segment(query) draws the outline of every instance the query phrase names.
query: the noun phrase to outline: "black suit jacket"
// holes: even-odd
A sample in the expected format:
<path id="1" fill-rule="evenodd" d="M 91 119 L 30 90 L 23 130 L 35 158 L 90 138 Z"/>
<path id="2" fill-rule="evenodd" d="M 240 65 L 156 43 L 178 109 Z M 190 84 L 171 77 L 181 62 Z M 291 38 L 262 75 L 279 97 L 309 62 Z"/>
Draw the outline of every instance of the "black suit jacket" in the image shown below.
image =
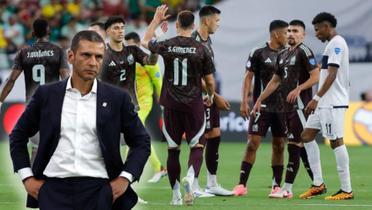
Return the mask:
<path id="1" fill-rule="evenodd" d="M 115 87 L 104 83 L 98 82 L 97 87 L 97 99 L 96 122 L 97 135 L 109 178 L 111 180 L 117 177 L 124 170 L 132 174 L 137 181 L 142 173 L 145 164 L 150 153 L 150 139 L 135 111 L 129 95 L 125 92 Z M 27 148 L 28 139 L 39 132 L 40 136 L 40 141 L 38 149 L 32 169 L 36 179 L 43 179 L 43 173 L 53 154 L 60 138 L 61 118 L 62 107 L 66 89 L 67 80 L 41 86 L 36 91 L 10 135 L 10 150 L 15 172 L 26 167 L 30 167 L 30 160 Z M 114 203 L 114 209 L 130 209 L 137 203 L 137 194 L 129 187 L 125 194 Z M 124 133 L 125 140 L 130 149 L 126 161 L 123 163 L 120 153 L 120 133 Z M 38 202 L 29 195 L 27 201 L 27 206 L 33 208 L 38 208 Z"/>

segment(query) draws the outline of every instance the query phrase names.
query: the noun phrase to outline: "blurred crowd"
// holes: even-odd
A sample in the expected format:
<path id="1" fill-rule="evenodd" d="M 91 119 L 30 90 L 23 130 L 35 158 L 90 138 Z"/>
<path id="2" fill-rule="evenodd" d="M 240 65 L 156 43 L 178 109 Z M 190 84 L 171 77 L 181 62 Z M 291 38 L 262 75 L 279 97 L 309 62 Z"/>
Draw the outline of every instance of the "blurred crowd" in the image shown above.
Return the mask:
<path id="1" fill-rule="evenodd" d="M 0 70 L 10 68 L 15 55 L 18 50 L 23 47 L 32 44 L 34 40 L 31 33 L 33 20 L 39 17 L 44 17 L 49 21 L 51 32 L 49 37 L 51 41 L 61 44 L 62 47 L 68 48 L 71 39 L 77 31 L 86 29 L 91 22 L 98 21 L 105 21 L 106 17 L 113 15 L 122 15 L 128 20 L 126 28 L 126 32 L 134 31 L 146 27 L 149 21 L 151 20 L 157 6 L 165 3 L 170 7 L 169 11 L 173 19 L 178 11 L 185 9 L 194 11 L 206 4 L 213 4 L 219 0 L 0 0 Z"/>

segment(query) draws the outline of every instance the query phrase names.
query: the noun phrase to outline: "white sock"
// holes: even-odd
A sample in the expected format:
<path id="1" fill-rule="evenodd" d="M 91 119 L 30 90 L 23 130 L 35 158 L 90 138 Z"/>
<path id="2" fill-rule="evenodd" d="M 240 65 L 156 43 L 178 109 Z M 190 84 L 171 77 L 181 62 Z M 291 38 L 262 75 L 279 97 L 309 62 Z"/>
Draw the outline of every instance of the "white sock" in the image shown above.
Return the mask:
<path id="1" fill-rule="evenodd" d="M 189 183 L 193 184 L 195 176 L 195 172 L 193 166 L 191 165 L 188 170 L 187 173 L 186 178 L 187 176 L 187 179 L 191 182 Z"/>
<path id="2" fill-rule="evenodd" d="M 217 186 L 217 179 L 216 175 L 213 175 L 208 172 L 207 175 L 207 185 L 208 187 Z"/>
<path id="3" fill-rule="evenodd" d="M 284 185 L 282 189 L 287 191 L 291 193 L 292 193 L 292 188 L 293 184 L 288 183 L 284 183 Z"/>
<path id="4" fill-rule="evenodd" d="M 173 194 L 173 199 L 177 199 L 181 197 L 180 186 L 180 184 L 178 180 L 176 180 L 175 185 L 174 185 L 172 190 Z"/>
<path id="5" fill-rule="evenodd" d="M 279 184 L 277 184 L 275 178 L 273 178 L 272 183 L 272 188 L 274 188 L 274 186 L 279 186 Z"/>
<path id="6" fill-rule="evenodd" d="M 309 164 L 313 174 L 313 185 L 318 186 L 324 183 L 322 176 L 322 172 L 320 158 L 320 153 L 318 145 L 314 139 L 313 141 L 306 143 L 304 143 L 304 146 L 306 150 L 308 156 Z"/>
<path id="7" fill-rule="evenodd" d="M 199 182 L 198 183 L 198 178 L 194 177 L 194 180 L 192 186 L 193 191 L 198 190 L 200 189 Z"/>
<path id="8" fill-rule="evenodd" d="M 350 192 L 352 191 L 350 178 L 349 161 L 349 156 L 345 145 L 343 145 L 336 147 L 334 150 L 337 165 L 337 169 L 339 177 L 341 184 L 341 190 L 345 191 L 346 192 Z"/>

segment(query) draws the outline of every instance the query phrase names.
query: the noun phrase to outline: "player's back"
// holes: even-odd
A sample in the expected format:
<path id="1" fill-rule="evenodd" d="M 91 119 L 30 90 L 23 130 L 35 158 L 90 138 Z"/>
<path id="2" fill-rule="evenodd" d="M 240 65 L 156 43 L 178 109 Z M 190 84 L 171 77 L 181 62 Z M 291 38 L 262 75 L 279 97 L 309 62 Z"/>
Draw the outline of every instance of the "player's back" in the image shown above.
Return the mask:
<path id="1" fill-rule="evenodd" d="M 196 106 L 203 107 L 202 96 L 201 78 L 205 75 L 213 73 L 215 71 L 212 59 L 204 46 L 191 37 L 186 37 L 178 36 L 171 39 L 158 43 L 155 51 L 160 54 L 163 58 L 165 66 L 164 77 L 161 97 L 160 100 L 161 104 L 168 107 L 172 107 L 174 109 L 186 111 L 191 111 Z"/>
<path id="2" fill-rule="evenodd" d="M 30 98 L 38 86 L 47 83 L 58 81 L 60 77 L 60 69 L 64 64 L 67 69 L 67 64 L 62 63 L 66 61 L 66 56 L 63 51 L 60 47 L 52 43 L 45 41 L 38 41 L 31 46 L 20 50 L 17 55 L 14 63 L 13 69 L 18 69 L 23 70 L 25 79 L 26 93 L 26 101 Z"/>

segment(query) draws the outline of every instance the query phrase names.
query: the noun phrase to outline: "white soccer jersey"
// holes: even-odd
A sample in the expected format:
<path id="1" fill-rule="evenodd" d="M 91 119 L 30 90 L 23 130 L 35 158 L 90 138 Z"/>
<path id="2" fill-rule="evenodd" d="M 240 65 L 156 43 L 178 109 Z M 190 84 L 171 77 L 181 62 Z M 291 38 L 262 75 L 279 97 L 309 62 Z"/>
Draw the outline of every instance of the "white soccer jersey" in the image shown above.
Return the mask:
<path id="1" fill-rule="evenodd" d="M 349 50 L 346 41 L 340 35 L 336 35 L 331 39 L 327 45 L 323 54 L 322 63 L 320 74 L 319 87 L 321 87 L 324 83 L 328 74 L 328 66 L 333 66 L 338 67 L 337 76 L 330 88 L 320 100 L 318 106 L 323 107 L 348 106 L 349 98 L 349 90 L 350 86 L 349 75 Z"/>

